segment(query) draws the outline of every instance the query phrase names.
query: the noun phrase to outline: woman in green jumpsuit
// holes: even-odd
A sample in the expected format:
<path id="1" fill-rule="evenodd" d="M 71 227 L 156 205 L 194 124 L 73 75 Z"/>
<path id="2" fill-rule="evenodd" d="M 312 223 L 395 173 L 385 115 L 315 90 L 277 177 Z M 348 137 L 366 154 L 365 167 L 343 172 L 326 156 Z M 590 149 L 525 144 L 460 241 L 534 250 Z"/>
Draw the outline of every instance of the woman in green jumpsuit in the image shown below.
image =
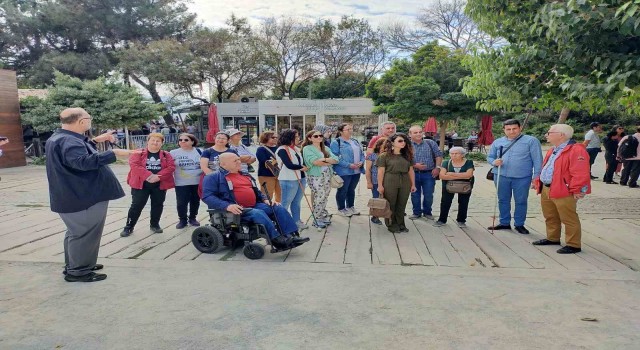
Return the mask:
<path id="1" fill-rule="evenodd" d="M 389 137 L 384 147 L 384 152 L 379 157 L 376 163 L 378 170 L 378 191 L 389 203 L 393 214 L 390 219 L 385 219 L 385 223 L 391 233 L 403 232 L 409 232 L 404 222 L 404 217 L 406 205 L 411 193 L 416 191 L 415 182 L 415 176 L 413 166 L 413 149 L 408 137 L 404 134 L 400 133 L 395 133 Z"/>

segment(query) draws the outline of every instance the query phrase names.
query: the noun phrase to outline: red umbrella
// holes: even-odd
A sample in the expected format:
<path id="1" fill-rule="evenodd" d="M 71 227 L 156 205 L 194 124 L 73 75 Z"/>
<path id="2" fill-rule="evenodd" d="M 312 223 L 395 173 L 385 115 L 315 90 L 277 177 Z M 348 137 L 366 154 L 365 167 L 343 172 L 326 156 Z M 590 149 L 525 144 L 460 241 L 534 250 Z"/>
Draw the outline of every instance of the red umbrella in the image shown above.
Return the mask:
<path id="1" fill-rule="evenodd" d="M 478 135 L 478 143 L 482 145 L 491 145 L 494 140 L 494 136 L 492 132 L 492 127 L 493 121 L 492 116 L 488 115 L 482 116 L 481 125 L 481 129 Z"/>
<path id="2" fill-rule="evenodd" d="M 217 105 L 212 103 L 209 108 L 208 115 L 208 131 L 206 137 L 207 142 L 212 143 L 215 141 L 215 135 L 220 131 L 218 117 L 217 109 Z"/>
<path id="3" fill-rule="evenodd" d="M 424 126 L 423 131 L 429 133 L 437 133 L 437 125 L 436 118 L 432 116 L 433 117 L 429 117 Z"/>

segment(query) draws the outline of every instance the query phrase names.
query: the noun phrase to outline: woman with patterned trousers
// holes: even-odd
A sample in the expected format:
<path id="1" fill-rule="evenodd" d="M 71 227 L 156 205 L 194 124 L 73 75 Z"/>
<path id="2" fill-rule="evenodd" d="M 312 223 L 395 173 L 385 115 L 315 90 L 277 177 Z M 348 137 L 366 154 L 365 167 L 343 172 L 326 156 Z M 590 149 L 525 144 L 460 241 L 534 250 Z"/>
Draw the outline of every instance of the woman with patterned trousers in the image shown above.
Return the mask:
<path id="1" fill-rule="evenodd" d="M 376 163 L 378 167 L 378 190 L 389 203 L 393 214 L 390 219 L 385 219 L 385 223 L 391 233 L 405 232 L 409 231 L 405 224 L 404 220 L 406 205 L 411 192 L 416 192 L 415 179 L 415 174 L 413 168 L 413 149 L 409 139 L 405 134 L 399 133 L 395 133 L 389 137 L 385 145 L 385 152 L 380 155 Z"/>
<path id="2" fill-rule="evenodd" d="M 324 228 L 331 223 L 329 215 L 326 209 L 328 196 L 331 189 L 330 184 L 330 180 L 333 173 L 331 165 L 338 163 L 338 157 L 334 155 L 329 148 L 324 145 L 322 132 L 314 130 L 307 133 L 303 146 L 303 154 L 304 162 L 308 169 L 308 181 L 312 191 L 313 214 L 314 220 L 313 225 L 318 228 Z"/>

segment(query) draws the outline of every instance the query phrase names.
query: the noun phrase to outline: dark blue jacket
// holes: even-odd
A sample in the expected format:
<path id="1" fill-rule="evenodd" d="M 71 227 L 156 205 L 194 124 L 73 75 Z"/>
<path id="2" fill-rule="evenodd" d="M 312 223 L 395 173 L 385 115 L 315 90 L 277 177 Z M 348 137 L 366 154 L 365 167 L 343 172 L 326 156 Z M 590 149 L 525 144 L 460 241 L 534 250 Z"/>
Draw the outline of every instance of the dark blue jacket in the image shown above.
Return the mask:
<path id="1" fill-rule="evenodd" d="M 226 178 L 226 176 L 229 172 L 225 169 L 221 168 L 219 170 L 205 176 L 203 182 L 203 192 L 202 199 L 207 205 L 209 209 L 220 210 L 225 210 L 230 205 L 237 203 L 234 193 L 230 189 L 229 182 Z M 240 173 L 249 178 L 253 185 L 253 189 L 256 196 L 256 201 L 260 203 L 267 199 L 264 195 L 258 188 L 254 179 L 247 173 Z"/>
<path id="2" fill-rule="evenodd" d="M 122 198 L 125 194 L 118 180 L 108 164 L 115 162 L 116 158 L 115 154 L 111 151 L 100 153 L 95 149 L 95 144 L 89 141 L 85 136 L 71 131 L 59 129 L 47 140 L 45 148 L 46 152 L 46 169 L 49 186 L 50 201 L 51 211 L 59 213 L 70 213 L 82 211 L 100 202 Z"/>

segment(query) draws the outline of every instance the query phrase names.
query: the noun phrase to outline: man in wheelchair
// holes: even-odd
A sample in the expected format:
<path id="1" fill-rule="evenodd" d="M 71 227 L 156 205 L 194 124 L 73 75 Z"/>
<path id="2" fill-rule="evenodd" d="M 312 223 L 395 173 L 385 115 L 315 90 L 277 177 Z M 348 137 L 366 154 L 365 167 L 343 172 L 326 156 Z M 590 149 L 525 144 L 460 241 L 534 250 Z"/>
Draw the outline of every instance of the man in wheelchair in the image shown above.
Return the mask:
<path id="1" fill-rule="evenodd" d="M 295 247 L 309 241 L 309 238 L 298 237 L 297 226 L 288 211 L 283 207 L 274 202 L 271 206 L 268 200 L 258 188 L 253 178 L 247 173 L 241 173 L 241 159 L 234 153 L 224 153 L 219 156 L 220 169 L 206 176 L 203 182 L 203 201 L 207 204 L 209 209 L 218 210 L 224 210 L 237 215 L 241 215 L 243 221 L 264 225 L 273 245 L 279 249 L 286 249 Z M 276 220 L 282 232 L 279 232 L 271 218 Z"/>

